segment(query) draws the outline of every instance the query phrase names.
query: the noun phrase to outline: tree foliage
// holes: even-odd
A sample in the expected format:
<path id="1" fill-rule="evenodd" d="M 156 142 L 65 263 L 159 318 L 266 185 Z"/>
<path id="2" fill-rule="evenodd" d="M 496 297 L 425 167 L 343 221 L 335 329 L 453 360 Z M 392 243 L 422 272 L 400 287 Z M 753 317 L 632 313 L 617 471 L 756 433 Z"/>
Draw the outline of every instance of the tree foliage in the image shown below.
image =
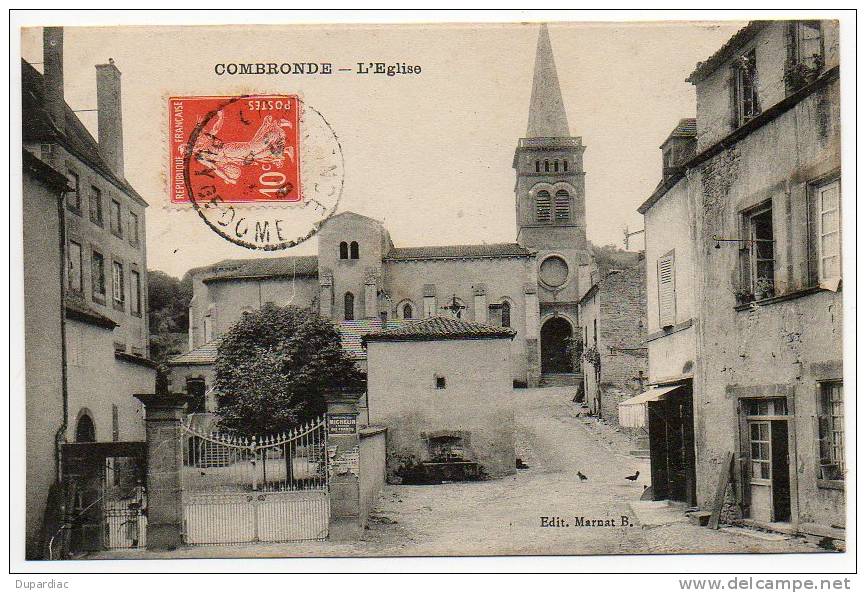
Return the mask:
<path id="1" fill-rule="evenodd" d="M 159 335 L 171 333 L 186 333 L 188 328 L 188 309 L 192 296 L 192 281 L 189 275 L 180 280 L 159 270 L 148 270 L 148 300 L 149 322 L 151 333 Z"/>
<path id="2" fill-rule="evenodd" d="M 215 370 L 215 389 L 220 394 L 219 405 L 220 425 L 225 429 L 248 435 L 266 435 L 289 430 L 324 413 L 326 409 L 325 395 L 327 391 L 337 389 L 356 391 L 363 390 L 365 377 L 341 348 L 339 333 L 333 323 L 308 310 L 294 306 L 280 307 L 269 304 L 263 308 L 245 315 L 225 334 L 219 347 Z"/>

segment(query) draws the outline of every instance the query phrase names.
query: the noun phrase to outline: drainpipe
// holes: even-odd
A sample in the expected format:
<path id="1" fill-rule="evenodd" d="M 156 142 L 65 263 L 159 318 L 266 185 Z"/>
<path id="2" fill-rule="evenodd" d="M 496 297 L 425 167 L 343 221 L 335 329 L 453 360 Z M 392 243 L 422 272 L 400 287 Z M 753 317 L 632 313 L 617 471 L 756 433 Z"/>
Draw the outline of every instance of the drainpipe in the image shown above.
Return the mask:
<path id="1" fill-rule="evenodd" d="M 68 384 L 66 326 L 65 308 L 66 290 L 65 276 L 66 262 L 66 241 L 65 204 L 66 192 L 62 192 L 58 201 L 58 210 L 60 230 L 59 234 L 60 248 L 60 289 L 61 301 L 60 305 L 61 323 L 61 387 L 63 412 L 61 424 L 55 435 L 55 472 L 56 480 L 60 481 L 62 464 L 61 451 L 61 446 L 65 440 L 68 423 Z"/>

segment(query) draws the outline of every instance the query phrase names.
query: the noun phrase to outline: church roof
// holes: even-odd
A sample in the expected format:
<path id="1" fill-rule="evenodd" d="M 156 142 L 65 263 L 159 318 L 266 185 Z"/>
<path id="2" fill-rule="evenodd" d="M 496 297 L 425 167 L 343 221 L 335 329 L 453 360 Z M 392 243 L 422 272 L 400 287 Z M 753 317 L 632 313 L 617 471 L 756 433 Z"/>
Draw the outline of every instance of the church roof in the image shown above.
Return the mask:
<path id="1" fill-rule="evenodd" d="M 365 344 L 372 341 L 417 341 L 463 339 L 513 338 L 516 334 L 514 329 L 466 321 L 451 317 L 436 316 L 417 321 L 406 321 L 398 326 L 365 335 L 361 341 Z"/>
<path id="2" fill-rule="evenodd" d="M 538 38 L 527 129 L 527 138 L 570 137 L 569 127 L 553 55 L 552 48 L 546 24 L 542 24 Z"/>
<path id="3" fill-rule="evenodd" d="M 275 258 L 262 258 L 243 260 L 224 260 L 203 269 L 212 270 L 215 274 L 204 279 L 204 283 L 223 280 L 283 277 L 318 277 L 318 256 L 284 256 Z"/>
<path id="4" fill-rule="evenodd" d="M 493 243 L 491 244 L 457 245 L 409 247 L 396 247 L 391 249 L 384 259 L 397 261 L 404 260 L 442 259 L 479 258 L 516 257 L 526 257 L 531 255 L 530 251 L 516 243 Z"/>

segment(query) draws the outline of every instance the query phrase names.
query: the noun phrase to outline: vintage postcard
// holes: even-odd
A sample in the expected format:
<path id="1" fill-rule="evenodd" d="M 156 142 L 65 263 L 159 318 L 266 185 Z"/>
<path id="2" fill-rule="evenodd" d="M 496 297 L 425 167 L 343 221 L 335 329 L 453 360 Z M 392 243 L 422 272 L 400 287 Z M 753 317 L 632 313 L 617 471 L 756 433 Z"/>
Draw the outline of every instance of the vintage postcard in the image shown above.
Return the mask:
<path id="1" fill-rule="evenodd" d="M 583 22 L 570 20 L 501 23 L 292 24 L 218 25 L 77 26 L 54 19 L 20 29 L 20 148 L 23 239 L 26 430 L 23 531 L 18 542 L 27 560 L 112 560 L 333 557 L 752 554 L 790 553 L 839 559 L 856 543 L 847 518 L 852 499 L 854 387 L 843 372 L 843 304 L 855 256 L 842 236 L 854 202 L 842 171 L 842 113 L 840 65 L 847 59 L 839 18 Z"/>

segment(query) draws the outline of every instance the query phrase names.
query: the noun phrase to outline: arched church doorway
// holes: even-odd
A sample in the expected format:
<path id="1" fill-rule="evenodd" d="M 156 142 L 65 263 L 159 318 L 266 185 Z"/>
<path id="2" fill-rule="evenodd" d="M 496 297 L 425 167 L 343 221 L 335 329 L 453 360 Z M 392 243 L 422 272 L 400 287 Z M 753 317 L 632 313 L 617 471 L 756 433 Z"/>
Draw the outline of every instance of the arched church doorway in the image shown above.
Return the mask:
<path id="1" fill-rule="evenodd" d="M 542 324 L 540 337 L 541 341 L 541 367 L 542 373 L 568 373 L 573 372 L 570 355 L 568 349 L 569 340 L 572 336 L 572 326 L 564 317 L 552 317 Z"/>

